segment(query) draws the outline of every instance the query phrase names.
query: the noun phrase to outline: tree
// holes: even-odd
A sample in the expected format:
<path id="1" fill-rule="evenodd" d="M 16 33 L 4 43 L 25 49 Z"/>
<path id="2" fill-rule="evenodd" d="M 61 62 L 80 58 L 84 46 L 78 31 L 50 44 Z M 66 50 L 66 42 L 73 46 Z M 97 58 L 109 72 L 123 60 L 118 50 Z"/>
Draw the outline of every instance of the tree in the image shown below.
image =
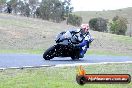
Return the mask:
<path id="1" fill-rule="evenodd" d="M 11 7 L 13 12 L 16 14 L 17 14 L 17 4 L 18 0 L 11 0 L 6 4 L 9 4 L 7 5 Z"/>
<path id="2" fill-rule="evenodd" d="M 30 11 L 32 16 L 34 16 L 35 13 L 37 8 L 39 5 L 39 0 L 29 0 L 28 4 L 29 2 L 29 6 L 31 10 Z"/>
<path id="3" fill-rule="evenodd" d="M 4 5 L 6 2 L 6 0 L 0 0 L 0 6 Z"/>
<path id="4" fill-rule="evenodd" d="M 94 18 L 89 21 L 90 28 L 95 31 L 103 32 L 107 32 L 107 20 L 104 19 L 99 17 L 100 18 Z"/>
<path id="5" fill-rule="evenodd" d="M 82 22 L 82 17 L 76 15 L 70 14 L 69 15 L 67 19 L 67 24 L 70 24 L 74 26 L 80 26 Z"/>
<path id="6" fill-rule="evenodd" d="M 116 16 L 116 18 L 115 16 L 110 24 L 110 32 L 114 34 L 122 35 L 126 35 L 125 34 L 127 30 L 127 23 L 128 23 L 126 19 L 122 17 Z"/>
<path id="7" fill-rule="evenodd" d="M 51 11 L 52 7 L 54 4 L 53 5 L 51 1 L 53 0 L 42 0 L 40 7 L 40 17 L 45 20 L 49 20 L 50 15 L 52 12 Z"/>
<path id="8" fill-rule="evenodd" d="M 20 15 L 24 15 L 24 9 L 25 5 L 23 1 L 20 0 L 17 4 L 18 12 Z"/>
<path id="9" fill-rule="evenodd" d="M 6 0 L 0 0 L 0 5 L 7 3 L 6 2 Z"/>
<path id="10" fill-rule="evenodd" d="M 6 0 L 0 0 L 0 12 L 3 12 L 4 5 L 6 4 Z"/>
<path id="11" fill-rule="evenodd" d="M 30 8 L 28 3 L 26 3 L 24 7 L 24 13 L 25 11 L 24 16 L 25 16 L 29 17 L 30 15 Z"/>
<path id="12" fill-rule="evenodd" d="M 14 14 L 18 14 L 29 17 L 30 15 L 30 10 L 29 3 L 25 0 L 12 0 L 7 3 L 10 5 L 11 5 L 12 9 L 14 13 Z"/>
<path id="13" fill-rule="evenodd" d="M 68 17 L 69 15 L 73 10 L 74 9 L 71 5 L 71 0 L 64 0 L 63 4 L 64 8 L 64 13 L 65 17 Z"/>
<path id="14" fill-rule="evenodd" d="M 66 19 L 68 16 L 67 16 L 71 11 L 72 10 L 70 6 L 70 0 L 63 0 L 65 1 L 57 0 L 42 0 L 41 5 L 40 3 L 40 7 L 37 7 L 36 12 L 35 12 L 37 17 L 39 17 L 45 20 L 50 20 L 56 22 L 60 22 Z"/>
<path id="15" fill-rule="evenodd" d="M 58 22 L 62 21 L 63 13 L 63 7 L 62 2 L 59 1 L 59 0 L 56 0 L 52 1 L 53 6 L 51 8 L 50 19 L 54 21 L 54 22 Z"/>

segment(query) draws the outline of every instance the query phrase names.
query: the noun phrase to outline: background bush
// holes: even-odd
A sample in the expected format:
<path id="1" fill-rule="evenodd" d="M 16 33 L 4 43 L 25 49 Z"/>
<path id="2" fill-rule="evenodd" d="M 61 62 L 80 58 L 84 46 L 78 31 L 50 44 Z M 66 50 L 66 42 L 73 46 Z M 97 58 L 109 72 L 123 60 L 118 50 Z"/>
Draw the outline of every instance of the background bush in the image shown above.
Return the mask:
<path id="1" fill-rule="evenodd" d="M 69 15 L 67 19 L 67 24 L 70 24 L 74 26 L 80 26 L 82 22 L 82 17 L 76 15 L 70 14 Z"/>
<path id="2" fill-rule="evenodd" d="M 89 21 L 89 25 L 92 30 L 102 32 L 107 32 L 107 20 L 103 18 L 99 18 L 101 17 L 97 18 L 93 18 Z"/>
<path id="3" fill-rule="evenodd" d="M 126 19 L 122 17 L 116 16 L 115 16 L 110 24 L 110 32 L 114 34 L 122 35 L 126 35 L 125 34 L 127 30 L 127 23 L 128 23 Z"/>

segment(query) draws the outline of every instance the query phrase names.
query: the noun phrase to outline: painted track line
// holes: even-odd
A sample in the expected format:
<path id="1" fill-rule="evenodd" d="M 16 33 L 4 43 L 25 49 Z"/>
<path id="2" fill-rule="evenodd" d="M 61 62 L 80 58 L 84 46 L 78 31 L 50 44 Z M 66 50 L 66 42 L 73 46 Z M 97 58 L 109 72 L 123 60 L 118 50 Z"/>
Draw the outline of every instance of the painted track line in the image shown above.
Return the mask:
<path id="1" fill-rule="evenodd" d="M 125 63 L 132 64 L 132 61 L 126 61 L 124 62 L 107 62 L 93 63 L 83 63 L 69 64 L 65 64 L 51 65 L 46 65 L 34 66 L 30 66 L 16 67 L 2 68 L 0 68 L 0 70 L 13 69 L 18 69 L 31 68 L 36 68 L 49 67 L 72 67 L 81 65 L 85 66 L 86 65 L 92 65 L 105 64 L 116 64 L 120 63 L 118 64 Z"/>

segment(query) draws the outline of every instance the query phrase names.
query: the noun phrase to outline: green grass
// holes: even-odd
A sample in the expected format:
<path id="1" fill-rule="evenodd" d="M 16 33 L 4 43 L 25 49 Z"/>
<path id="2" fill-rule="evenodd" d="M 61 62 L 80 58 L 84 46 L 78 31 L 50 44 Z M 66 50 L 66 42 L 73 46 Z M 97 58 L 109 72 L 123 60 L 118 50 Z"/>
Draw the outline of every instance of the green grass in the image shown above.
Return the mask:
<path id="1" fill-rule="evenodd" d="M 43 54 L 44 53 L 46 49 L 42 49 L 44 50 L 40 49 L 34 50 L 29 49 L 27 50 L 0 50 L 0 54 Z M 111 51 L 99 50 L 95 50 L 89 49 L 86 54 L 87 55 L 94 55 L 92 54 L 97 55 L 105 55 L 110 56 L 108 55 L 113 56 L 132 56 L 132 54 L 128 54 L 126 53 L 122 54 L 117 52 L 118 53 L 115 53 Z"/>
<path id="2" fill-rule="evenodd" d="M 86 54 L 89 55 L 93 54 L 97 55 L 101 55 L 114 56 L 132 56 L 132 54 L 125 53 L 121 53 L 117 52 L 116 53 L 112 51 L 107 51 L 109 50 L 105 51 L 107 50 L 94 50 L 90 49 L 92 50 L 88 50 Z"/>
<path id="3" fill-rule="evenodd" d="M 114 41 L 122 42 L 128 44 L 132 44 L 132 37 L 120 35 L 113 35 L 112 39 L 116 40 Z"/>
<path id="4" fill-rule="evenodd" d="M 45 50 L 40 49 L 34 50 L 28 49 L 30 50 L 0 50 L 0 53 L 3 54 L 40 54 L 44 53 Z"/>
<path id="5" fill-rule="evenodd" d="M 50 68 L 46 68 L 22 69 L 15 69 L 1 70 L 0 73 L 0 88 L 131 88 L 132 86 L 132 82 L 129 84 L 86 84 L 83 86 L 81 86 L 77 84 L 75 79 L 76 75 L 76 68 L 78 67 L 62 67 L 58 68 L 52 67 L 48 67 Z M 85 71 L 86 69 L 87 74 L 109 74 L 107 73 L 114 74 L 128 74 L 132 75 L 132 68 L 131 70 L 132 64 L 127 64 L 123 63 L 125 64 L 114 64 L 96 65 L 90 65 L 84 66 Z"/>

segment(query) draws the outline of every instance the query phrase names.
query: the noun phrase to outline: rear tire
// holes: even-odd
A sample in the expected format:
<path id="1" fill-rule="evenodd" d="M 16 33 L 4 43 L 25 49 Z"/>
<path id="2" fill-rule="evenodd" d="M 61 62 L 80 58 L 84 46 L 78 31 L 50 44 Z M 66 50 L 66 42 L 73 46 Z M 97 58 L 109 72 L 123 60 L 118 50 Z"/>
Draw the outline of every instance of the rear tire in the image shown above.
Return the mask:
<path id="1" fill-rule="evenodd" d="M 72 60 L 79 60 L 79 57 L 77 56 L 71 56 Z"/>
<path id="2" fill-rule="evenodd" d="M 72 53 L 72 57 L 71 55 L 72 60 L 79 60 L 79 52 L 80 52 L 79 48 L 75 48 L 73 52 Z"/>
<path id="3" fill-rule="evenodd" d="M 55 57 L 56 52 L 55 49 L 56 51 L 55 46 L 53 46 L 51 47 L 44 52 L 43 57 L 45 60 L 49 60 Z"/>

